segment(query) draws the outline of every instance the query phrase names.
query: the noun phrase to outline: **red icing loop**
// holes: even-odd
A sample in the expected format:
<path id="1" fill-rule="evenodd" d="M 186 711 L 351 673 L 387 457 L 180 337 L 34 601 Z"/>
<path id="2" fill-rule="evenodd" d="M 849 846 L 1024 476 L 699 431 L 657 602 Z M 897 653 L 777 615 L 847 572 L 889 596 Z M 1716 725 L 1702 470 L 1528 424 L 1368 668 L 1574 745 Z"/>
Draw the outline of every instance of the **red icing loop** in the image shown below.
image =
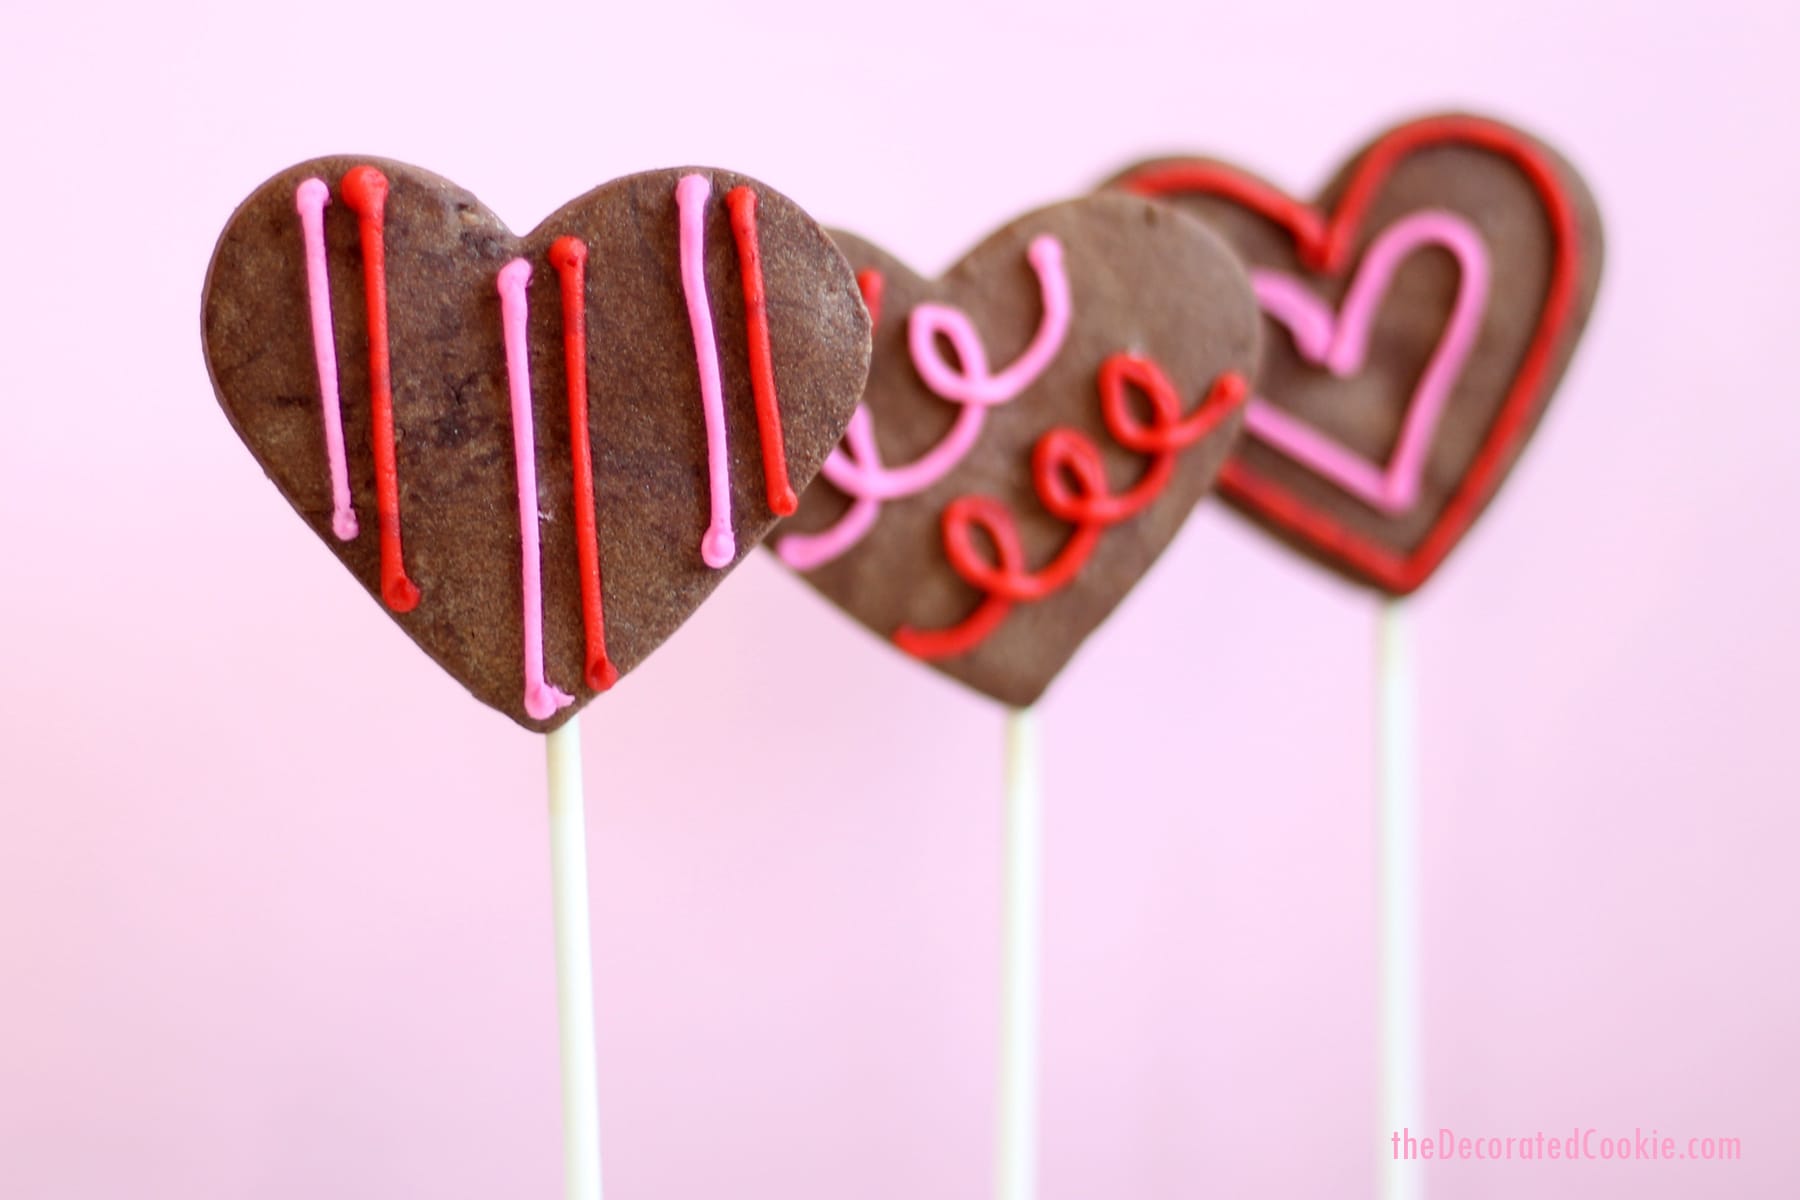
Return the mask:
<path id="1" fill-rule="evenodd" d="M 980 494 L 959 497 L 944 509 L 942 524 L 946 557 L 957 575 L 986 595 L 973 613 L 957 625 L 939 630 L 900 629 L 893 637 L 898 647 L 921 659 L 936 660 L 972 652 L 1001 625 L 1013 604 L 1041 601 L 1073 583 L 1090 559 L 1106 529 L 1139 514 L 1158 497 L 1173 475 L 1176 454 L 1208 436 L 1248 399 L 1248 382 L 1236 372 L 1219 376 L 1195 410 L 1183 418 L 1176 389 L 1157 364 L 1148 358 L 1119 352 L 1105 360 L 1099 374 L 1103 418 L 1115 441 L 1151 459 L 1141 478 L 1122 494 L 1112 493 L 1100 449 L 1085 434 L 1066 427 L 1053 428 L 1038 441 L 1032 456 L 1033 485 L 1046 511 L 1076 527 L 1052 561 L 1039 571 L 1028 570 L 1013 514 L 1002 502 Z M 1130 389 L 1138 390 L 1150 401 L 1150 420 L 1141 420 L 1131 409 Z M 977 546 L 977 531 L 994 547 L 993 562 Z"/>
<path id="2" fill-rule="evenodd" d="M 1033 470 L 1041 501 L 1046 509 L 1060 520 L 1078 524 L 1096 517 L 1096 500 L 1108 493 L 1109 487 L 1099 449 L 1085 436 L 1065 428 L 1056 428 L 1040 439 L 1033 452 Z"/>
<path id="3" fill-rule="evenodd" d="M 575 525 L 585 639 L 585 682 L 595 692 L 606 692 L 620 677 L 607 654 L 590 424 L 587 365 L 586 290 L 585 268 L 589 251 L 581 239 L 563 235 L 552 244 L 548 256 L 560 279 L 568 411 L 570 423 Z"/>
<path id="4" fill-rule="evenodd" d="M 1188 162 L 1148 166 L 1119 181 L 1123 189 L 1150 197 L 1192 193 L 1221 196 L 1283 227 L 1293 239 L 1300 260 L 1310 271 L 1340 273 L 1351 260 L 1368 210 L 1395 168 L 1412 154 L 1436 145 L 1466 145 L 1509 159 L 1527 178 L 1543 203 L 1555 244 L 1552 275 L 1532 340 L 1495 419 L 1463 479 L 1431 529 L 1409 553 L 1397 552 L 1368 538 L 1233 457 L 1220 474 L 1219 488 L 1393 594 L 1406 594 L 1418 588 L 1442 562 L 1488 500 L 1529 429 L 1574 315 L 1582 273 L 1583 237 L 1576 208 L 1555 166 L 1535 143 L 1509 127 L 1476 117 L 1452 116 L 1422 120 L 1392 130 L 1355 162 L 1349 182 L 1329 216 L 1224 163 Z"/>
<path id="5" fill-rule="evenodd" d="M 420 591 L 405 573 L 401 534 L 395 420 L 393 410 L 385 258 L 385 208 L 389 187 L 386 177 L 372 165 L 360 165 L 347 172 L 339 184 L 345 204 L 357 214 L 363 254 L 370 362 L 371 422 L 377 503 L 382 597 L 391 610 L 398 613 L 410 612 L 420 602 Z"/>

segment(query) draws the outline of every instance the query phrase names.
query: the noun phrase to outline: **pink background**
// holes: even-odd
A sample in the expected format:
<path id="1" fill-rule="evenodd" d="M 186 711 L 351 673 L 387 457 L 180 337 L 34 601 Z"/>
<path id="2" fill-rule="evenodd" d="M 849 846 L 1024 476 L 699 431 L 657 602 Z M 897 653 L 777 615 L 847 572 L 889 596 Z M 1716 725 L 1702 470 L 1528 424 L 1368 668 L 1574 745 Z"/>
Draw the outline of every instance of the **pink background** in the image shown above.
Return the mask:
<path id="1" fill-rule="evenodd" d="M 198 291 L 212 240 L 236 200 L 277 168 L 314 153 L 367 150 L 422 163 L 467 185 L 519 228 L 614 173 L 699 160 L 740 167 L 932 268 L 1014 213 L 1079 189 L 1139 152 L 1211 149 L 1305 190 L 1385 121 L 1455 103 L 1539 128 L 1585 167 L 1611 224 L 1608 276 L 1590 334 L 1542 435 L 1488 521 L 1413 607 L 1421 662 L 1428 1125 L 1504 1135 L 1579 1126 L 1742 1138 L 1740 1165 L 1432 1167 L 1434 1197 L 1792 1196 L 1800 1186 L 1794 694 L 1798 413 L 1770 358 L 1795 344 L 1797 11 L 1790 3 L 1364 2 L 828 5 L 373 5 L 11 5 L 0 55 L 7 388 L 0 482 L 0 1196 L 551 1197 L 561 1172 L 541 745 L 465 697 L 402 638 L 286 510 L 217 413 L 198 352 Z M 586 722 L 607 1188 L 611 1197 L 970 1198 L 986 1195 L 997 1017 L 999 712 L 883 648 L 762 557 Z M 1043 705 L 1047 755 L 1044 1197 L 1368 1196 L 1375 1157 L 1371 702 L 1375 606 L 1208 505 Z"/>

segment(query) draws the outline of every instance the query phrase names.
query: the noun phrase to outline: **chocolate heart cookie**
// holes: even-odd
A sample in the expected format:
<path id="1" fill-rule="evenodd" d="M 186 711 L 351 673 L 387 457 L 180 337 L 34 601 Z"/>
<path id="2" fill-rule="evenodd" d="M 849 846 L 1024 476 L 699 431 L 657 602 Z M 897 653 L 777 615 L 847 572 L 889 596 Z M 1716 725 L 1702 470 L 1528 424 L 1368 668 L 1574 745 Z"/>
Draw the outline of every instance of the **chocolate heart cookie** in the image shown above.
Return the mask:
<path id="1" fill-rule="evenodd" d="M 420 169 L 380 159 L 331 157 L 293 166 L 261 186 L 230 218 L 214 254 L 202 299 L 205 354 L 220 403 L 245 444 L 291 505 L 410 637 L 479 699 L 532 730 L 553 730 L 665 640 L 786 512 L 846 428 L 868 371 L 869 323 L 851 270 L 826 233 L 789 199 L 753 179 L 709 169 L 655 171 L 616 180 L 573 202 L 520 238 L 465 191 Z"/>
<path id="2" fill-rule="evenodd" d="M 941 279 L 928 281 L 859 237 L 837 234 L 876 320 L 868 389 L 840 447 L 771 544 L 782 560 L 865 625 L 917 657 L 1005 704 L 1033 703 L 1168 544 L 1212 481 L 1239 429 L 1257 349 L 1258 317 L 1247 277 L 1225 245 L 1197 221 L 1138 197 L 1102 194 L 1025 215 L 992 236 Z"/>
<path id="3" fill-rule="evenodd" d="M 1514 128 L 1483 118 L 1455 115 L 1419 120 L 1388 131 L 1357 155 L 1310 205 L 1237 167 L 1202 157 L 1159 159 L 1127 169 L 1109 187 L 1173 203 L 1218 228 L 1249 264 L 1259 302 L 1271 325 L 1243 440 L 1219 479 L 1228 500 L 1297 549 L 1356 580 L 1396 595 L 1412 592 L 1438 568 L 1493 497 L 1533 432 L 1575 348 L 1597 291 L 1602 255 L 1600 222 L 1592 199 L 1576 172 L 1554 152 Z"/>

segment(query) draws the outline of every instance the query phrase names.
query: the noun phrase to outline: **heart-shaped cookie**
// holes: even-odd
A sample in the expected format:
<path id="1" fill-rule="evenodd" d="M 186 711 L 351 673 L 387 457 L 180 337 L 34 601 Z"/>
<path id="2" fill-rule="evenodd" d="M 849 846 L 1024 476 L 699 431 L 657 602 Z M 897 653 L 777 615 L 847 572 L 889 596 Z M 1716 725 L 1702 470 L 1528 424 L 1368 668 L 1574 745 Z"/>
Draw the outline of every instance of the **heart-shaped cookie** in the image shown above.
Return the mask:
<path id="1" fill-rule="evenodd" d="M 795 502 L 845 428 L 868 371 L 869 323 L 852 272 L 826 233 L 791 201 L 758 182 L 720 170 L 659 170 L 615 180 L 568 205 L 520 238 L 465 191 L 425 171 L 387 160 L 332 157 L 290 167 L 257 190 L 230 219 L 213 256 L 202 307 L 206 358 L 221 406 L 265 472 L 337 557 L 422 648 L 478 698 L 534 731 L 554 729 L 663 642 Z"/>
<path id="2" fill-rule="evenodd" d="M 1599 218 L 1584 183 L 1565 161 L 1533 138 L 1501 122 L 1450 114 L 1392 128 L 1355 157 L 1314 204 L 1302 203 L 1238 167 L 1206 158 L 1169 158 L 1143 163 L 1118 175 L 1109 187 L 1176 203 L 1220 230 L 1249 264 L 1259 302 L 1271 323 L 1245 436 L 1221 475 L 1218 488 L 1229 501 L 1304 553 L 1360 582 L 1399 596 L 1420 587 L 1464 536 L 1512 469 L 1573 353 L 1596 293 L 1602 254 Z"/>
<path id="3" fill-rule="evenodd" d="M 1256 358 L 1259 321 L 1247 277 L 1225 245 L 1201 224 L 1156 203 L 1123 195 L 1102 195 L 1053 206 L 1020 218 L 989 238 L 938 281 L 926 280 L 859 237 L 835 235 L 857 273 L 875 322 L 873 359 L 865 398 L 840 447 L 771 544 L 781 558 L 862 623 L 950 675 L 1011 706 L 1032 704 L 1163 550 L 1210 485 L 1236 435 Z"/>

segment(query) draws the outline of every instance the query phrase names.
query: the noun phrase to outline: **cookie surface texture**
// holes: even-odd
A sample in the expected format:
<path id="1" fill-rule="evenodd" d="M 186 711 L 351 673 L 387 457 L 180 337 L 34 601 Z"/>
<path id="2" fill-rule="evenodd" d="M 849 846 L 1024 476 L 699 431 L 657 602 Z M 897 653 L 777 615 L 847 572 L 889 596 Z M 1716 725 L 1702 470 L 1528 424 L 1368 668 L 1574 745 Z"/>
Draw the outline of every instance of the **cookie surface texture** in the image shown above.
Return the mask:
<path id="1" fill-rule="evenodd" d="M 556 728 L 665 641 L 792 505 L 842 433 L 860 395 L 868 364 L 868 320 L 851 270 L 824 230 L 782 194 L 742 175 L 697 167 L 621 177 L 568 204 L 522 238 L 458 186 L 420 169 L 383 159 L 332 157 L 299 164 L 265 183 L 233 214 L 216 248 L 202 298 L 205 355 L 221 407 L 259 464 L 294 509 L 409 636 L 478 699 L 535 732 Z"/>

